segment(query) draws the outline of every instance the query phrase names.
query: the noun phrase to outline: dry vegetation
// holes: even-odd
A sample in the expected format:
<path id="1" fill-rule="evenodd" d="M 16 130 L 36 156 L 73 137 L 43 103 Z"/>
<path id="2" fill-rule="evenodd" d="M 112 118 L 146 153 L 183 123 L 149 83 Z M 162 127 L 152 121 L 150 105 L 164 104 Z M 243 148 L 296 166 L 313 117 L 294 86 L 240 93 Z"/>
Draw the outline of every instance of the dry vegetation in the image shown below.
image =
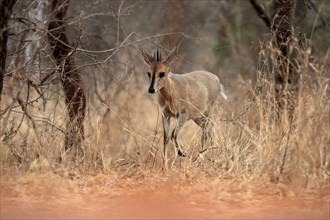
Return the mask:
<path id="1" fill-rule="evenodd" d="M 302 75 L 302 82 L 292 126 L 280 126 L 275 119 L 273 83 L 265 78 L 258 79 L 265 84 L 263 91 L 256 93 L 254 88 L 248 80 L 236 79 L 230 82 L 227 102 L 219 98 L 219 106 L 215 115 L 215 131 L 214 144 L 208 152 L 204 154 L 204 159 L 193 163 L 200 153 L 200 128 L 192 122 L 186 123 L 180 138 L 188 153 L 188 158 L 175 157 L 173 142 L 170 146 L 172 158 L 172 171 L 184 176 L 192 172 L 197 175 L 220 177 L 226 174 L 244 176 L 248 179 L 254 178 L 274 181 L 279 178 L 286 183 L 296 183 L 303 187 L 311 187 L 328 182 L 330 161 L 329 148 L 329 77 L 326 73 L 328 57 L 321 58 L 319 63 L 313 62 L 306 51 L 302 51 L 301 57 L 306 63 L 300 67 Z M 160 113 L 154 96 L 147 94 L 147 78 L 138 80 L 145 80 L 144 85 L 138 85 L 134 75 L 127 73 L 119 83 L 111 83 L 110 89 L 107 84 L 111 79 L 101 77 L 85 89 L 88 93 L 88 108 L 85 121 L 86 137 L 83 145 L 84 155 L 76 161 L 74 168 L 84 173 L 105 172 L 115 169 L 121 169 L 129 175 L 139 171 L 145 175 L 161 171 L 162 130 Z M 1 158 L 2 168 L 12 170 L 39 171 L 56 170 L 59 165 L 58 159 L 63 151 L 65 125 L 65 106 L 59 85 L 48 85 L 43 94 L 47 101 L 46 105 L 35 100 L 40 99 L 39 94 L 30 88 L 29 97 L 31 101 L 27 117 L 16 102 L 11 105 L 12 100 L 11 96 L 4 96 L 4 106 L 13 108 L 2 117 L 2 137 Z M 26 94 L 29 87 L 13 85 L 18 89 L 22 89 L 21 94 Z M 266 63 L 260 63 L 260 71 L 269 71 Z M 93 70 L 93 75 L 103 75 L 97 68 Z M 267 53 L 267 44 L 261 53 Z M 283 172 L 279 173 L 282 165 Z M 283 156 L 284 151 L 288 152 Z"/>
<path id="2" fill-rule="evenodd" d="M 71 39 L 80 34 L 84 37 L 80 40 L 70 40 L 78 45 L 78 49 L 74 55 L 83 78 L 87 100 L 87 109 L 84 123 L 85 129 L 85 138 L 83 144 L 83 155 L 65 163 L 60 163 L 60 158 L 65 156 L 64 143 L 67 121 L 65 103 L 58 75 L 52 74 L 36 89 L 35 85 L 54 70 L 54 62 L 51 57 L 47 42 L 42 42 L 37 52 L 41 63 L 38 68 L 29 66 L 29 62 L 16 64 L 19 56 L 15 47 L 20 47 L 22 35 L 13 35 L 9 43 L 8 74 L 5 79 L 1 103 L 0 135 L 1 139 L 0 155 L 2 191 L 13 181 L 23 188 L 13 190 L 17 193 L 38 193 L 23 189 L 24 183 L 42 185 L 43 177 L 40 183 L 35 183 L 35 178 L 45 175 L 60 185 L 67 185 L 59 194 L 64 195 L 66 191 L 84 189 L 91 185 L 103 186 L 100 194 L 116 196 L 116 191 L 111 191 L 106 181 L 129 181 L 133 180 L 143 183 L 153 182 L 157 184 L 165 179 L 183 184 L 194 183 L 200 187 L 196 190 L 215 193 L 208 194 L 208 198 L 217 195 L 228 186 L 237 185 L 233 191 L 249 188 L 244 195 L 257 196 L 258 192 L 273 194 L 285 194 L 294 191 L 294 195 L 318 189 L 329 190 L 330 166 L 330 58 L 329 41 L 319 47 L 314 45 L 313 39 L 303 47 L 299 48 L 298 58 L 300 65 L 297 71 L 302 75 L 292 125 L 288 122 L 285 113 L 281 115 L 280 119 L 276 117 L 275 90 L 272 75 L 274 71 L 271 61 L 274 49 L 269 41 L 254 42 L 254 48 L 249 48 L 236 34 L 237 23 L 245 19 L 235 20 L 233 26 L 227 19 L 231 12 L 236 15 L 244 9 L 254 11 L 242 2 L 232 6 L 219 5 L 219 10 L 228 10 L 224 7 L 234 7 L 229 14 L 223 14 L 220 26 L 227 27 L 223 44 L 227 42 L 231 51 L 222 61 L 214 63 L 210 68 L 217 72 L 220 64 L 221 77 L 227 89 L 228 101 L 219 98 L 218 108 L 215 112 L 215 135 L 213 144 L 207 152 L 199 157 L 201 129 L 192 122 L 186 123 L 179 138 L 188 154 L 186 158 L 179 157 L 175 154 L 174 143 L 170 143 L 171 169 L 165 174 L 162 169 L 162 149 L 163 145 L 161 119 L 155 96 L 147 93 L 147 83 L 146 69 L 136 47 L 141 44 L 150 46 L 151 50 L 155 48 L 152 44 L 162 45 L 168 35 L 148 37 L 140 37 L 138 33 L 128 34 L 131 27 L 124 30 L 123 26 L 129 24 L 136 13 L 139 19 L 142 2 L 133 1 L 123 5 L 116 1 L 109 10 L 109 14 L 115 18 L 112 22 L 111 39 L 102 39 L 104 47 L 101 48 L 90 33 L 92 27 L 89 22 L 101 20 L 80 19 L 76 12 L 88 2 L 80 5 L 73 1 L 71 10 L 68 16 L 73 28 L 68 29 Z M 182 30 L 187 32 L 184 45 L 174 70 L 180 73 L 209 65 L 213 58 L 212 50 L 204 45 L 215 45 L 205 38 L 201 41 L 201 32 L 195 37 L 187 30 Z M 189 55 L 183 48 L 203 48 L 202 55 L 195 51 L 192 59 Z M 98 53 L 91 52 L 111 47 L 115 48 L 116 52 Z M 176 191 L 187 190 L 191 194 L 197 189 L 192 186 L 187 188 L 177 187 Z M 91 14 L 104 5 L 91 6 Z M 245 55 L 252 50 L 256 52 L 254 56 Z M 201 187 L 205 183 L 209 184 L 208 190 Z M 329 203 L 329 194 L 325 194 L 325 201 Z M 97 29 L 95 33 L 104 34 L 103 30 Z M 74 187 L 69 179 L 77 180 Z M 128 189 L 136 188 L 132 182 Z M 15 175 L 26 177 L 25 181 Z M 278 186 L 272 191 L 267 191 L 274 186 Z M 122 15 L 115 14 L 122 9 Z M 101 24 L 108 28 L 110 24 Z M 189 7 L 200 7 L 193 4 Z M 21 10 L 20 5 L 15 10 Z M 122 43 L 123 48 L 117 48 Z M 151 6 L 146 6 L 149 11 Z"/>

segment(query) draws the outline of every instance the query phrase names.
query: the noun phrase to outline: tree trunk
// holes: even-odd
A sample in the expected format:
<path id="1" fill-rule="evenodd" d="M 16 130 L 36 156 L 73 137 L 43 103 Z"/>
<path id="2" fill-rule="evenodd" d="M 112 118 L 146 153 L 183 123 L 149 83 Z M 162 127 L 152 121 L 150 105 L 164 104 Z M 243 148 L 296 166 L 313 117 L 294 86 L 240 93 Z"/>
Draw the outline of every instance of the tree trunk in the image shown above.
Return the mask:
<path id="1" fill-rule="evenodd" d="M 296 55 L 301 46 L 295 42 L 302 42 L 303 25 L 307 11 L 306 3 L 305 0 L 274 0 L 273 2 L 274 10 L 273 19 L 273 24 L 271 28 L 273 34 L 274 44 L 277 50 L 274 64 L 275 68 L 275 73 L 274 77 L 276 86 L 276 98 L 278 106 L 278 113 L 281 114 L 285 111 L 287 113 L 290 121 L 292 120 L 294 108 L 296 102 L 296 98 L 299 88 L 300 73 L 298 72 L 299 64 Z"/>
<path id="2" fill-rule="evenodd" d="M 290 52 L 290 44 L 292 40 L 292 31 L 293 9 L 294 1 L 290 0 L 274 0 L 274 9 L 272 30 L 275 48 L 278 49 L 276 56 L 277 62 L 276 61 L 277 66 L 275 74 L 275 83 L 280 86 L 284 88 L 287 82 L 290 82 L 290 78 L 293 70 L 291 65 L 289 61 L 290 57 L 289 50 Z"/>
<path id="3" fill-rule="evenodd" d="M 3 82 L 4 78 L 6 65 L 7 51 L 8 31 L 8 22 L 12 13 L 13 6 L 15 5 L 16 1 L 17 0 L 2 0 L 0 4 L 0 13 L 2 17 L 0 20 L 0 102 L 1 104 L 1 99 L 3 86 Z"/>
<path id="4" fill-rule="evenodd" d="M 270 18 L 266 13 L 263 7 L 258 4 L 256 0 L 250 0 L 251 5 L 253 6 L 259 16 L 271 30 L 275 55 L 273 60 L 274 70 L 274 79 L 276 90 L 276 101 L 278 106 L 277 111 L 278 116 L 285 112 L 288 113 L 289 119 L 292 120 L 294 107 L 295 106 L 296 98 L 299 88 L 300 73 L 298 71 L 300 65 L 297 58 L 297 54 L 303 45 L 303 30 L 307 9 L 306 0 L 273 0 L 273 14 Z"/>
<path id="5" fill-rule="evenodd" d="M 84 137 L 84 128 L 83 123 L 85 115 L 86 104 L 86 100 L 82 84 L 82 80 L 76 67 L 72 56 L 73 52 L 71 47 L 69 45 L 69 41 L 65 31 L 65 27 L 64 18 L 69 4 L 69 0 L 51 0 L 51 12 L 54 17 L 50 23 L 48 28 L 49 32 L 48 36 L 52 49 L 53 56 L 55 57 L 57 66 L 58 66 L 62 85 L 64 90 L 65 100 L 67 107 L 69 119 L 67 123 L 67 133 L 65 139 L 65 147 L 67 152 L 73 149 L 75 154 L 79 153 L 79 148 Z"/>

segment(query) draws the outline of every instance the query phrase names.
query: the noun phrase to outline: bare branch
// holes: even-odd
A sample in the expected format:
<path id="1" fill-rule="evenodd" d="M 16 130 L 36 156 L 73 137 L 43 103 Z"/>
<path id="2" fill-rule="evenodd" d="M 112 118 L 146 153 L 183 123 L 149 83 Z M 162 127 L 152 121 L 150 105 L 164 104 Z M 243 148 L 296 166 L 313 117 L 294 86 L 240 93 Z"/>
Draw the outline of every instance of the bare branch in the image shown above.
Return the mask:
<path id="1" fill-rule="evenodd" d="M 266 13 L 264 9 L 261 5 L 256 2 L 256 0 L 250 0 L 251 5 L 253 6 L 258 15 L 264 22 L 269 29 L 271 29 L 271 22 L 270 18 Z"/>

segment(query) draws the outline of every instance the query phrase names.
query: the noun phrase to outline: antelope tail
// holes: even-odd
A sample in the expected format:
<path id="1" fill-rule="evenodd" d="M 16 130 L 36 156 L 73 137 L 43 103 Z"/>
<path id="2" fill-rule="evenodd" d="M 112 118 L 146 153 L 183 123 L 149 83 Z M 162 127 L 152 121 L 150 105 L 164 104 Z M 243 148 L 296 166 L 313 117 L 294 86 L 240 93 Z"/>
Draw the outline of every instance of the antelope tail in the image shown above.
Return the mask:
<path id="1" fill-rule="evenodd" d="M 223 97 L 226 101 L 227 99 L 227 97 L 225 89 L 223 85 L 224 84 L 220 84 L 220 93 Z"/>

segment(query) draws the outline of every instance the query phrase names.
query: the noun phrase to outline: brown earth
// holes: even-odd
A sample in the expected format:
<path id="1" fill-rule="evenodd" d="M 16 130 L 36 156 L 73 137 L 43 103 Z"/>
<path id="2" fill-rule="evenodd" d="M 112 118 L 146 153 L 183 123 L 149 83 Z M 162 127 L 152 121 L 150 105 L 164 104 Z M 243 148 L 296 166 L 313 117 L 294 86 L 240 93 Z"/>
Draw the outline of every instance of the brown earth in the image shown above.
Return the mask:
<path id="1" fill-rule="evenodd" d="M 137 178 L 119 177 L 114 174 L 101 174 L 91 177 L 77 177 L 73 178 L 59 176 L 52 173 L 44 174 L 9 174 L 1 176 L 1 219 L 99 219 L 122 218 L 130 219 L 134 218 L 153 219 L 159 218 L 166 219 L 182 219 L 186 218 L 193 219 L 229 219 L 233 218 L 246 219 L 330 219 L 329 209 L 330 195 L 327 187 L 316 190 L 299 189 L 280 184 L 258 184 L 242 180 L 211 178 L 180 178 L 168 176 L 142 177 Z"/>

